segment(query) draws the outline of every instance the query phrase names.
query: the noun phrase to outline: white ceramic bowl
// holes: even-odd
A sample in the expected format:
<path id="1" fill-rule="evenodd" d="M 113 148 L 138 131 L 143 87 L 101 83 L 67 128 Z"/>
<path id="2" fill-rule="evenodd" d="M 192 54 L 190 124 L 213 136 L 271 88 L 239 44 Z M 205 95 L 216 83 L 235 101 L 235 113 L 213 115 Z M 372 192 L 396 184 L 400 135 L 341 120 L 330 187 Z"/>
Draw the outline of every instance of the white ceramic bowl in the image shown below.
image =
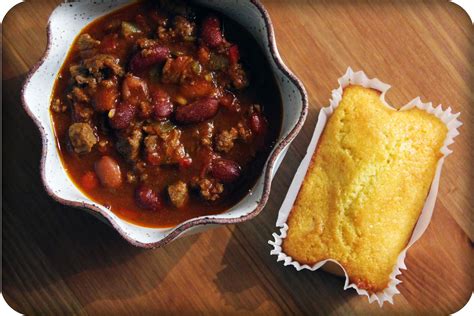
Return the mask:
<path id="1" fill-rule="evenodd" d="M 161 246 L 183 235 L 216 225 L 241 222 L 254 217 L 262 210 L 268 199 L 272 179 L 287 150 L 290 143 L 301 129 L 307 114 L 307 97 L 303 85 L 288 69 L 281 60 L 276 46 L 273 29 L 268 13 L 259 2 L 248 0 L 226 0 L 222 1 L 202 0 L 194 1 L 197 3 L 221 12 L 239 23 L 253 35 L 266 55 L 278 84 L 283 104 L 283 119 L 281 131 L 276 145 L 267 160 L 261 175 L 250 193 L 236 205 L 222 214 L 196 217 L 171 228 L 146 228 L 132 224 L 120 218 L 108 209 L 85 196 L 71 181 L 63 168 L 56 145 L 49 109 L 51 94 L 55 79 L 77 34 L 91 21 L 129 3 L 129 1 L 121 0 L 110 2 L 81 1 L 62 4 L 56 8 L 50 17 L 48 27 L 48 45 L 44 56 L 32 70 L 26 80 L 22 93 L 24 108 L 36 123 L 41 132 L 43 147 L 41 163 L 41 175 L 47 192 L 57 201 L 67 205 L 84 208 L 100 218 L 105 219 L 128 241 L 134 245 L 149 248 Z"/>

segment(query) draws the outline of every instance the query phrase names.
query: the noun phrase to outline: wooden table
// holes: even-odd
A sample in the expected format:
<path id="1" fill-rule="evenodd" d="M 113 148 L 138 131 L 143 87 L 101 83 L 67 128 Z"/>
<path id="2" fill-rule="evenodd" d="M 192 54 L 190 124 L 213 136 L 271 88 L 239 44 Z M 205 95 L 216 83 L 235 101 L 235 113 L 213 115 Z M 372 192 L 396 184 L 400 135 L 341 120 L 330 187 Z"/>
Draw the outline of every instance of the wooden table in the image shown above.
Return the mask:
<path id="1" fill-rule="evenodd" d="M 473 27 L 466 13 L 458 6 L 444 2 L 383 2 L 357 3 L 341 1 L 264 1 L 273 21 L 281 54 L 288 65 L 305 84 L 309 94 L 310 112 L 304 128 L 293 144 L 275 178 L 270 199 L 264 211 L 256 219 L 239 225 L 224 227 L 177 241 L 162 249 L 144 250 L 129 245 L 112 229 L 86 213 L 54 202 L 43 190 L 39 174 L 41 148 L 39 132 L 21 107 L 19 92 L 27 72 L 42 55 L 46 45 L 46 25 L 48 16 L 59 1 L 46 0 L 26 2 L 14 8 L 3 21 L 3 293 L 13 308 L 27 314 L 148 314 L 152 312 L 176 312 L 296 314 L 392 313 L 416 312 L 445 313 L 454 312 L 464 305 L 472 292 L 473 250 L 473 152 Z M 406 261 L 408 268 L 401 276 L 400 295 L 396 296 L 394 305 L 386 304 L 382 309 L 355 294 L 354 290 L 342 291 L 343 280 L 323 272 L 296 271 L 291 267 L 285 267 L 269 254 L 270 248 L 267 242 L 271 237 L 279 208 L 291 179 L 304 153 L 314 126 L 319 108 L 326 105 L 338 78 L 349 66 L 356 70 L 360 69 L 393 85 L 387 96 L 390 103 L 400 106 L 419 95 L 425 100 L 452 106 L 460 115 L 464 125 L 452 148 L 454 152 L 445 163 L 436 207 L 432 222 L 422 239 L 410 250 Z"/>

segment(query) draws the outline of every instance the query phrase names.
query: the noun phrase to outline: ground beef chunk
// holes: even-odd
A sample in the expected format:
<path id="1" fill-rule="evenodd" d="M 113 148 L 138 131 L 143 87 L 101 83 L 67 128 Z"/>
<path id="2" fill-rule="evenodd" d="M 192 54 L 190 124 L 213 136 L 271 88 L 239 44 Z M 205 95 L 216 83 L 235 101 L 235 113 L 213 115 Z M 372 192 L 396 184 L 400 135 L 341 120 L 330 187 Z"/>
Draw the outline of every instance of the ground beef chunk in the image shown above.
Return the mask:
<path id="1" fill-rule="evenodd" d="M 97 81 L 96 79 L 92 77 L 88 77 L 83 75 L 78 75 L 74 77 L 75 81 L 80 85 L 86 85 L 90 88 L 92 89 L 96 89 L 97 85 Z"/>
<path id="2" fill-rule="evenodd" d="M 214 133 L 214 126 L 213 122 L 201 122 L 197 127 L 194 132 L 193 136 L 197 139 L 199 140 L 200 144 L 204 146 L 211 147 L 212 145 L 212 140 Z"/>
<path id="3" fill-rule="evenodd" d="M 86 70 L 85 68 L 79 65 L 71 65 L 69 69 L 70 73 L 73 78 L 79 75 L 84 75 Z"/>
<path id="4" fill-rule="evenodd" d="M 89 75 L 88 76 L 88 72 L 86 68 L 80 65 L 74 65 L 69 68 L 69 69 L 71 76 L 79 86 L 87 86 L 92 89 L 95 89 L 97 86 L 97 82 L 96 78 L 93 77 Z"/>
<path id="5" fill-rule="evenodd" d="M 237 125 L 238 135 L 239 133 L 239 139 L 244 140 L 242 141 L 246 142 L 250 140 L 252 136 L 252 132 L 251 129 L 246 126 L 247 125 L 242 122 L 239 122 Z"/>
<path id="6" fill-rule="evenodd" d="M 67 110 L 67 106 L 63 104 L 59 98 L 55 98 L 52 102 L 50 107 L 53 112 L 59 113 L 63 113 Z"/>
<path id="7" fill-rule="evenodd" d="M 222 152 L 226 153 L 228 152 L 234 147 L 234 143 L 237 138 L 239 134 L 238 130 L 236 128 L 232 128 L 229 130 L 225 130 L 216 136 L 216 150 Z"/>
<path id="8" fill-rule="evenodd" d="M 139 157 L 141 140 L 142 140 L 143 136 L 141 129 L 141 127 L 137 126 L 133 126 L 128 129 L 117 133 L 117 137 L 116 148 L 119 153 L 126 159 L 131 162 L 137 161 Z"/>
<path id="9" fill-rule="evenodd" d="M 137 182 L 137 177 L 134 172 L 130 171 L 128 171 L 126 175 L 126 179 L 127 183 L 134 184 Z"/>
<path id="10" fill-rule="evenodd" d="M 181 132 L 179 129 L 173 129 L 168 132 L 151 135 L 145 137 L 144 142 L 146 155 L 146 159 L 150 164 L 155 165 L 178 164 L 187 157 L 184 147 L 180 140 Z"/>
<path id="11" fill-rule="evenodd" d="M 238 64 L 231 65 L 229 68 L 228 73 L 232 81 L 233 86 L 237 89 L 243 89 L 247 87 L 249 83 L 247 77 L 247 76 L 241 65 L 241 64 L 236 63 Z"/>
<path id="12" fill-rule="evenodd" d="M 214 201 L 218 199 L 219 199 L 220 195 L 224 190 L 224 186 L 215 179 L 201 178 L 200 179 L 194 178 L 192 182 L 192 186 L 198 190 L 202 198 L 209 201 Z"/>
<path id="13" fill-rule="evenodd" d="M 100 81 L 105 77 L 103 71 L 108 69 L 115 75 L 119 76 L 123 76 L 124 72 L 123 68 L 119 64 L 119 59 L 111 55 L 103 54 L 99 54 L 84 60 L 84 66 L 88 71 L 91 75 Z"/>
<path id="14" fill-rule="evenodd" d="M 159 44 L 156 40 L 151 39 L 147 38 L 141 38 L 137 39 L 136 43 L 139 48 L 144 49 L 151 48 Z"/>
<path id="15" fill-rule="evenodd" d="M 168 186 L 168 193 L 170 200 L 175 207 L 180 208 L 185 205 L 185 204 L 188 199 L 188 191 L 186 183 L 182 182 L 183 181 L 179 181 L 174 184 Z"/>
<path id="16" fill-rule="evenodd" d="M 73 123 L 69 128 L 69 138 L 72 145 L 76 153 L 89 153 L 94 145 L 98 142 L 97 138 L 95 135 L 93 130 L 89 124 L 85 123 Z"/>
<path id="17" fill-rule="evenodd" d="M 194 41 L 196 38 L 196 27 L 195 23 L 192 22 L 182 16 L 176 16 L 176 17 L 173 22 L 174 30 L 176 35 L 185 41 Z"/>
<path id="18" fill-rule="evenodd" d="M 165 43 L 170 42 L 173 40 L 176 35 L 173 29 L 165 27 L 166 26 L 159 26 L 157 32 L 158 37 L 160 41 Z"/>
<path id="19" fill-rule="evenodd" d="M 88 95 L 83 88 L 77 87 L 77 86 L 72 89 L 72 95 L 73 99 L 79 102 L 88 103 L 90 102 L 90 99 Z"/>
<path id="20" fill-rule="evenodd" d="M 100 44 L 101 42 L 92 38 L 89 34 L 85 33 L 86 34 L 81 34 L 78 38 L 76 43 L 79 50 L 87 50 L 97 48 Z"/>

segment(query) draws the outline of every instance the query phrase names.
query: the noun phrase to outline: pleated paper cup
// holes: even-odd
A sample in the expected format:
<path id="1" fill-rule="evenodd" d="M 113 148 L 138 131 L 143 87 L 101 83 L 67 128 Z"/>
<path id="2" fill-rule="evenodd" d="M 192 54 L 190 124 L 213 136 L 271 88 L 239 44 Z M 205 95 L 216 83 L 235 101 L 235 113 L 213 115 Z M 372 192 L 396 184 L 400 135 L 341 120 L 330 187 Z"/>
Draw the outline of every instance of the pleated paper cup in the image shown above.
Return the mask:
<path id="1" fill-rule="evenodd" d="M 364 289 L 358 288 L 356 284 L 350 282 L 347 272 L 337 261 L 330 258 L 316 263 L 312 265 L 302 264 L 294 260 L 283 252 L 281 245 L 287 234 L 288 229 L 287 220 L 293 205 L 306 174 L 313 154 L 328 120 L 342 99 L 343 89 L 349 85 L 358 85 L 380 91 L 382 101 L 387 107 L 394 109 L 385 102 L 385 94 L 391 86 L 375 78 L 370 80 L 363 71 L 354 72 L 349 67 L 347 71 L 338 81 L 340 86 L 332 92 L 332 97 L 329 106 L 321 109 L 318 119 L 308 150 L 299 167 L 290 186 L 284 201 L 280 209 L 276 225 L 280 230 L 279 234 L 273 233 L 274 240 L 268 242 L 272 246 L 271 255 L 277 256 L 277 261 L 282 262 L 286 266 L 290 265 L 299 271 L 303 269 L 314 271 L 324 266 L 324 270 L 341 275 L 338 271 L 342 271 L 345 278 L 344 290 L 351 288 L 355 289 L 358 294 L 367 296 L 370 303 L 376 301 L 381 306 L 387 301 L 393 304 L 393 296 L 399 293 L 396 286 L 402 282 L 396 278 L 406 266 L 404 262 L 407 250 L 422 236 L 428 226 L 431 219 L 437 195 L 442 166 L 446 157 L 453 152 L 447 147 L 454 142 L 454 138 L 459 134 L 458 129 L 462 124 L 458 119 L 460 113 L 453 113 L 450 107 L 443 111 L 441 104 L 434 108 L 431 103 L 423 103 L 418 96 L 400 109 L 402 111 L 416 107 L 437 117 L 447 126 L 448 132 L 443 145 L 440 150 L 443 155 L 438 161 L 435 174 L 432 181 L 430 189 L 419 217 L 411 236 L 406 246 L 400 253 L 392 271 L 388 285 L 384 290 L 374 293 L 370 293 Z"/>

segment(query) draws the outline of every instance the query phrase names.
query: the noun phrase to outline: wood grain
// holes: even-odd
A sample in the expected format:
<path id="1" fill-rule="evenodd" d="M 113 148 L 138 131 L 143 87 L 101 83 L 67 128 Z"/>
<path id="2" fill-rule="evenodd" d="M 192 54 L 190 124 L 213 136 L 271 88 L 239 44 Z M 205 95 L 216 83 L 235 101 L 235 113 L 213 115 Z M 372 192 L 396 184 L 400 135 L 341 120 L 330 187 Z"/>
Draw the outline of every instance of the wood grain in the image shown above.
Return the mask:
<path id="1" fill-rule="evenodd" d="M 473 282 L 473 170 L 473 27 L 466 13 L 456 5 L 443 1 L 373 1 L 369 2 L 339 1 L 263 1 L 273 20 L 280 52 L 287 64 L 305 84 L 309 95 L 310 113 L 304 128 L 291 147 L 275 178 L 269 202 L 262 214 L 253 220 L 236 226 L 228 226 L 179 240 L 162 249 L 144 250 L 130 246 L 111 228 L 79 210 L 65 207 L 53 201 L 43 190 L 39 174 L 41 143 L 38 131 L 21 107 L 20 90 L 27 72 L 41 56 L 46 46 L 46 25 L 48 16 L 59 1 L 46 0 L 21 3 L 9 13 L 3 22 L 3 122 L 3 294 L 12 307 L 28 315 L 72 314 L 93 315 L 149 314 L 153 312 L 190 313 L 336 314 L 401 313 L 421 313 L 446 314 L 458 310 L 471 295 Z M 323 272 L 296 271 L 279 263 L 269 255 L 270 247 L 267 243 L 271 236 L 279 207 L 309 141 L 319 109 L 327 104 L 332 90 L 348 66 L 365 71 L 393 85 L 386 99 L 398 107 L 419 95 L 426 101 L 448 105 L 461 112 L 464 125 L 452 148 L 455 152 L 445 162 L 435 213 L 427 232 L 409 252 L 406 260 L 408 268 L 401 276 L 400 295 L 396 296 L 394 305 L 386 304 L 382 309 L 351 291 L 342 291 L 343 280 Z"/>

